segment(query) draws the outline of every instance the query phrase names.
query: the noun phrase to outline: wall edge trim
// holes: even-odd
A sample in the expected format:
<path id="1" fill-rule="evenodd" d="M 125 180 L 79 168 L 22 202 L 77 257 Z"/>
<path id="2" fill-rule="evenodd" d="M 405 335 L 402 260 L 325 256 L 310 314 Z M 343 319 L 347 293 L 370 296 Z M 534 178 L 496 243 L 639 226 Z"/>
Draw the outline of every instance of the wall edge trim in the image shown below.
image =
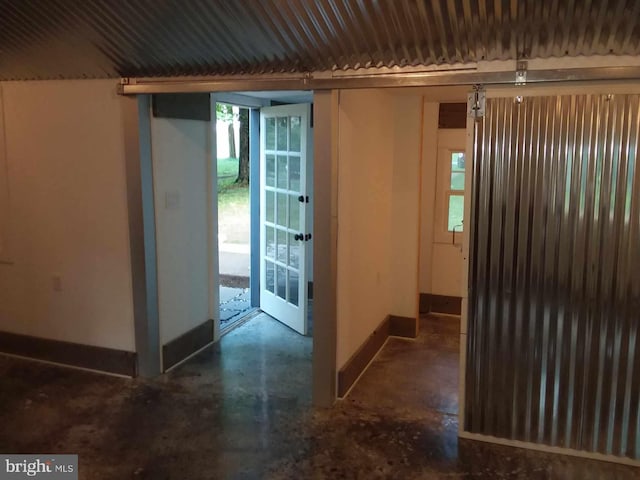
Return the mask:
<path id="1" fill-rule="evenodd" d="M 209 319 L 163 345 L 162 349 L 163 371 L 167 371 L 214 341 L 214 319 Z"/>
<path id="2" fill-rule="evenodd" d="M 373 331 L 365 340 L 345 364 L 338 372 L 338 382 L 337 394 L 338 398 L 344 398 L 349 391 L 368 367 L 377 354 L 381 349 L 389 336 L 390 315 L 388 315 Z"/>
<path id="3" fill-rule="evenodd" d="M 94 371 L 133 377 L 137 376 L 137 353 L 128 351 L 64 341 L 0 331 L 0 352 L 9 355 L 18 356 L 23 358 L 49 362 L 64 366 L 75 367 Z"/>
<path id="4" fill-rule="evenodd" d="M 420 313 L 439 313 L 455 315 L 461 315 L 462 311 L 462 297 L 442 295 L 427 293 L 420 293 L 419 300 L 419 309 Z"/>
<path id="5" fill-rule="evenodd" d="M 418 334 L 418 319 L 413 317 L 398 316 L 394 315 L 389 315 L 389 325 L 388 332 L 389 336 L 416 339 Z"/>

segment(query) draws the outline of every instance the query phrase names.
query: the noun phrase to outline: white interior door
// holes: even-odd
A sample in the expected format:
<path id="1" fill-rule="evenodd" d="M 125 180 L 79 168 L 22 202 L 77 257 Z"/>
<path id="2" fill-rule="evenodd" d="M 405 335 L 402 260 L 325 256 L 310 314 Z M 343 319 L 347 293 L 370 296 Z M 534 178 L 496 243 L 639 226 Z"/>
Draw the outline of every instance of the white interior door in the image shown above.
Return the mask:
<path id="1" fill-rule="evenodd" d="M 462 296 L 465 288 L 462 283 L 463 271 L 466 267 L 462 250 L 463 230 L 467 226 L 463 224 L 464 203 L 469 198 L 465 188 L 465 167 L 466 129 L 445 129 L 438 132 L 438 152 L 436 170 L 436 197 L 434 221 L 434 241 L 432 251 L 432 288 L 430 293 L 448 296 Z"/>
<path id="2" fill-rule="evenodd" d="M 311 237 L 310 230 L 307 225 L 307 210 L 310 204 L 307 188 L 307 170 L 310 108 L 308 104 L 264 107 L 261 111 L 260 150 L 260 261 L 260 305 L 262 310 L 303 335 L 307 333 L 307 268 L 306 256 Z"/>

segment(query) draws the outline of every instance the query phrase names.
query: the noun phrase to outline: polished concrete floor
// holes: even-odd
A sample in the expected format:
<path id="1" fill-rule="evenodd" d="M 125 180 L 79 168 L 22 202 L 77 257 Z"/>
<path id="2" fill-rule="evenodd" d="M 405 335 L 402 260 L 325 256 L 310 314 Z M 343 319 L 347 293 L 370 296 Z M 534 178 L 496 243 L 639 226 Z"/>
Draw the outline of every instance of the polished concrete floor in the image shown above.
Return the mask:
<path id="1" fill-rule="evenodd" d="M 420 337 L 414 341 L 391 338 L 347 398 L 328 410 L 311 408 L 311 341 L 262 314 L 225 336 L 222 341 L 160 378 L 152 381 L 121 379 L 0 356 L 0 453 L 79 453 L 81 479 L 361 479 L 502 478 L 525 479 L 616 479 L 639 478 L 638 470 L 625 466 L 533 452 L 457 439 L 458 329 L 454 319 L 429 317 L 422 320 Z"/>

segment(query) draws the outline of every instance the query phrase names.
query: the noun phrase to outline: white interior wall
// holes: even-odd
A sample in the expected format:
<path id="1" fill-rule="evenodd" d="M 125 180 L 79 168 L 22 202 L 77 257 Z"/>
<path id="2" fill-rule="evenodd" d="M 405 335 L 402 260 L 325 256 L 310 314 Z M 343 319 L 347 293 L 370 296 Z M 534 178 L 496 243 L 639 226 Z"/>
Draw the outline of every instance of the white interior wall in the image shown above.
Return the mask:
<path id="1" fill-rule="evenodd" d="M 391 216 L 393 137 L 389 123 L 393 105 L 389 94 L 379 90 L 347 90 L 340 92 L 338 123 L 339 132 L 338 149 L 338 224 L 337 307 L 337 369 L 342 367 L 390 312 L 391 302 L 390 262 L 389 257 L 391 246 Z"/>
<path id="2" fill-rule="evenodd" d="M 210 297 L 208 231 L 210 227 L 207 189 L 213 129 L 209 122 L 166 118 L 151 118 L 151 135 L 156 224 L 160 339 L 162 346 L 209 319 L 209 301 Z"/>
<path id="3" fill-rule="evenodd" d="M 420 183 L 422 104 L 421 95 L 398 95 L 393 97 L 392 121 L 393 147 L 393 156 L 391 228 L 391 251 L 389 256 L 392 291 L 390 314 L 404 317 L 417 318 L 419 307 L 418 287 L 420 218 Z"/>
<path id="4" fill-rule="evenodd" d="M 4 103 L 4 128 L 7 188 L 0 184 L 3 196 L 8 197 L 10 208 L 5 230 L 11 247 L 9 263 L 0 263 L 0 330 L 46 338 L 131 351 L 135 351 L 124 150 L 120 99 L 117 95 L 113 80 L 82 80 L 78 81 L 6 82 L 1 84 Z"/>
<path id="5" fill-rule="evenodd" d="M 433 253 L 436 192 L 436 165 L 438 145 L 438 123 L 439 103 L 431 101 L 424 101 L 422 128 L 422 162 L 420 178 L 421 186 L 420 200 L 421 204 L 420 213 L 420 236 L 419 289 L 420 293 L 431 293 L 432 289 L 433 268 L 432 263 Z"/>

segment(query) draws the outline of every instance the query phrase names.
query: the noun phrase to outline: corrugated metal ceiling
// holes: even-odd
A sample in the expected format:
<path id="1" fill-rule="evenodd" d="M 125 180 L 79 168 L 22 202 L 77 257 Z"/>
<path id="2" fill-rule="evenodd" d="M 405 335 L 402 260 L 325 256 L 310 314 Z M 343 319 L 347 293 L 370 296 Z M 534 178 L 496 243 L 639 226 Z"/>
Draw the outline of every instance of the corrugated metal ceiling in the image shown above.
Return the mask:
<path id="1" fill-rule="evenodd" d="M 413 66 L 496 60 L 606 54 L 640 55 L 640 1 L 636 0 L 214 0 L 138 0 L 129 2 L 112 0 L 0 0 L 0 79 L 26 79 L 201 75 L 317 71 L 370 67 Z"/>

